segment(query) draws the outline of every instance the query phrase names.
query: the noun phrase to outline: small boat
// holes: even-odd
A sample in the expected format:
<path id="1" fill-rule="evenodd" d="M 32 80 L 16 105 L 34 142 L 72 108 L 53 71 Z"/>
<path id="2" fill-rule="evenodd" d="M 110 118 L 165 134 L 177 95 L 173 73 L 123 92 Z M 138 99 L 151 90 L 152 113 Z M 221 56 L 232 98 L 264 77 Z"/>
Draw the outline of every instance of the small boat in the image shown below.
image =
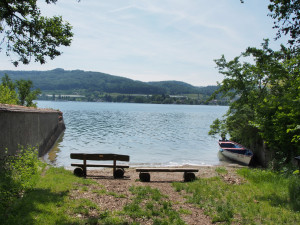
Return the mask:
<path id="1" fill-rule="evenodd" d="M 224 140 L 219 140 L 219 142 L 220 150 L 221 154 L 230 159 L 241 163 L 246 165 L 250 165 L 249 164 L 253 156 L 253 152 L 252 151 L 237 143 L 232 141 Z"/>

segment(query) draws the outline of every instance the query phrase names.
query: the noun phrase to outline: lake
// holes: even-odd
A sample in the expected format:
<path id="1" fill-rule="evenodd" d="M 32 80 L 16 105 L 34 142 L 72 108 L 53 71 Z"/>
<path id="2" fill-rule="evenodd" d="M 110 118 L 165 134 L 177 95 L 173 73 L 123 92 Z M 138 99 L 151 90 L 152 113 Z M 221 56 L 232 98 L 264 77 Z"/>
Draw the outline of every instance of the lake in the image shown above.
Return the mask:
<path id="1" fill-rule="evenodd" d="M 47 108 L 58 109 L 63 112 L 64 121 L 66 125 L 66 129 L 63 135 L 51 152 L 46 156 L 46 160 L 56 166 L 70 167 L 71 162 L 70 157 L 70 153 L 113 153 L 130 155 L 130 166 L 169 166 L 192 165 L 218 165 L 220 162 L 217 155 L 218 151 L 218 138 L 209 137 L 208 133 L 211 123 L 217 118 L 221 118 L 229 108 L 227 106 L 181 105 L 135 104 L 127 103 L 107 103 L 85 102 L 68 102 L 38 101 L 38 108 Z M 72 160 L 73 164 L 78 161 Z"/>

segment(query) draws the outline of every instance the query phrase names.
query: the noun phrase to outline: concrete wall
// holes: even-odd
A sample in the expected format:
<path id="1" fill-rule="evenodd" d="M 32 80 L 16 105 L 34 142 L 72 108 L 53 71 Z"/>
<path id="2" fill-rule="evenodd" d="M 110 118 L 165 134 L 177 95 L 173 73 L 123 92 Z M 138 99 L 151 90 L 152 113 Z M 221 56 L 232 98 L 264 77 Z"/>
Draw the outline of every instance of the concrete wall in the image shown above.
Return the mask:
<path id="1" fill-rule="evenodd" d="M 250 149 L 254 152 L 254 160 L 253 165 L 255 166 L 259 165 L 266 168 L 267 167 L 268 167 L 273 157 L 272 154 L 272 152 L 270 151 L 265 143 L 261 141 L 254 143 L 253 142 L 251 146 L 250 145 Z"/>
<path id="2" fill-rule="evenodd" d="M 39 152 L 39 156 L 42 156 L 48 152 L 61 134 L 65 129 L 65 125 L 63 121 L 62 113 L 58 111 L 54 110 L 46 109 L 38 109 L 19 106 L 15 106 L 0 104 L 0 158 L 4 153 L 5 148 L 7 148 L 9 154 L 14 154 L 17 150 L 19 145 L 27 146 L 28 145 L 34 146 L 38 146 Z"/>

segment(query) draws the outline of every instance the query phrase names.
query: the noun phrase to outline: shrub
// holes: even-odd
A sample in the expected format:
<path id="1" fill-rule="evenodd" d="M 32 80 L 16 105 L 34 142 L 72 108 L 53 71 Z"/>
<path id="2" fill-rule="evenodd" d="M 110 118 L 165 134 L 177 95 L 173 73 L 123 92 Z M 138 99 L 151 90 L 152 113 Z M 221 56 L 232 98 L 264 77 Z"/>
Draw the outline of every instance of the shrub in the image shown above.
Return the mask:
<path id="1" fill-rule="evenodd" d="M 18 198 L 22 196 L 25 191 L 29 190 L 33 187 L 36 182 L 38 178 L 39 169 L 42 165 L 38 158 L 38 153 L 36 148 L 28 146 L 27 148 L 20 146 L 18 152 L 14 155 L 7 155 L 2 159 L 0 161 L 0 211 L 4 213 L 4 209 L 14 202 Z"/>

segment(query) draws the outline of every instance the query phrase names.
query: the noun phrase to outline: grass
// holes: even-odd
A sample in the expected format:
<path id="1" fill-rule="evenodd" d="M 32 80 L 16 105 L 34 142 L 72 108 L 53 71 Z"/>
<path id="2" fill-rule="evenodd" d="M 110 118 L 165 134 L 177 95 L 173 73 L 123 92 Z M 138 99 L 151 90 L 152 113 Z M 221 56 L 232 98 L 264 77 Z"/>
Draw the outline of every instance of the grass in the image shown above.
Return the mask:
<path id="1" fill-rule="evenodd" d="M 99 189 L 92 190 L 92 192 L 97 194 L 99 196 L 104 195 L 108 195 L 112 196 L 116 198 L 124 198 L 128 197 L 124 194 L 119 194 L 114 192 L 108 191 L 104 188 L 104 186 L 99 185 L 98 189 L 99 187 L 101 189 Z"/>
<path id="2" fill-rule="evenodd" d="M 69 192 L 80 185 L 86 186 L 94 183 L 92 180 L 82 179 L 73 176 L 71 172 L 67 171 L 62 168 L 50 168 L 43 177 L 41 177 L 34 188 L 30 191 L 24 194 L 24 196 L 13 204 L 6 212 L 5 218 L 1 218 L 2 224 L 82 224 L 82 220 L 75 216 L 79 214 L 88 215 L 91 209 L 96 211 L 99 210 L 97 206 L 94 203 L 87 199 L 74 200 L 69 198 Z"/>
<path id="3" fill-rule="evenodd" d="M 300 220 L 299 205 L 300 207 L 300 181 L 299 177 L 285 177 L 279 174 L 264 170 L 252 169 L 241 169 L 237 171 L 240 176 L 244 177 L 247 181 L 239 185 L 235 185 L 229 184 L 222 180 L 220 175 L 228 172 L 219 167 L 216 171 L 219 175 L 215 177 L 199 179 L 191 183 L 173 183 L 175 190 L 179 192 L 183 190 L 190 194 L 186 196 L 188 201 L 195 204 L 204 209 L 205 213 L 211 217 L 213 222 L 220 222 L 228 224 L 234 223 L 249 224 L 299 224 Z"/>
<path id="4" fill-rule="evenodd" d="M 75 177 L 72 173 L 61 168 L 54 168 L 50 167 L 44 175 L 40 176 L 35 186 L 27 191 L 0 215 L 1 224 L 75 224 L 108 224 L 112 225 L 125 224 L 142 224 L 146 221 L 156 224 L 184 224 L 181 215 L 191 215 L 192 211 L 182 207 L 175 211 L 173 205 L 180 203 L 172 202 L 167 196 L 162 194 L 158 189 L 147 186 L 133 186 L 129 188 L 129 196 L 108 191 L 103 186 L 92 180 Z M 298 175 L 286 177 L 266 170 L 250 169 L 241 169 L 236 172 L 245 181 L 238 185 L 226 183 L 222 177 L 231 175 L 224 167 L 216 168 L 217 176 L 210 178 L 200 178 L 193 182 L 185 183 L 173 183 L 175 190 L 183 193 L 188 201 L 203 209 L 205 213 L 211 217 L 213 223 L 230 224 L 299 224 L 300 218 L 300 179 Z M 109 195 L 115 199 L 120 198 L 128 198 L 128 202 L 121 210 L 111 211 L 102 208 L 91 199 L 85 198 L 78 199 L 73 194 L 83 192 L 100 196 Z"/>
<path id="5" fill-rule="evenodd" d="M 218 167 L 214 170 L 220 175 L 224 175 L 228 174 L 228 172 L 225 167 Z"/>
<path id="6" fill-rule="evenodd" d="M 75 192 L 88 192 L 97 194 L 100 198 L 103 195 L 109 195 L 115 198 L 124 198 L 129 197 L 122 194 L 118 194 L 106 190 L 105 187 L 90 179 L 85 179 L 74 176 L 71 172 L 61 168 L 56 168 L 50 167 L 42 177 L 41 175 L 35 186 L 29 191 L 25 193 L 23 197 L 14 202 L 5 212 L 0 215 L 1 224 L 16 224 L 20 225 L 25 224 L 75 224 L 98 224 L 109 225 L 138 224 L 146 218 L 156 224 L 184 224 L 180 217 L 181 214 L 187 214 L 192 213 L 187 210 L 182 209 L 177 212 L 173 210 L 171 201 L 169 201 L 167 196 L 161 194 L 158 189 L 154 189 L 148 186 L 144 187 L 129 187 L 132 194 L 132 199 L 122 210 L 116 211 L 109 211 L 101 208 L 94 202 L 90 199 L 84 198 L 77 199 L 73 197 Z"/>
<path id="7" fill-rule="evenodd" d="M 186 213 L 186 211 L 181 213 L 176 211 L 172 208 L 172 203 L 169 201 L 167 196 L 161 194 L 159 190 L 148 186 L 143 187 L 142 185 L 137 187 L 133 186 L 129 189 L 133 195 L 132 202 L 128 204 L 124 207 L 123 211 L 119 212 L 120 215 L 126 215 L 130 217 L 134 222 L 134 223 L 138 223 L 139 219 L 149 219 L 153 220 L 153 224 L 175 224 L 179 225 L 181 224 L 185 224 L 181 218 L 180 219 L 180 214 Z"/>

